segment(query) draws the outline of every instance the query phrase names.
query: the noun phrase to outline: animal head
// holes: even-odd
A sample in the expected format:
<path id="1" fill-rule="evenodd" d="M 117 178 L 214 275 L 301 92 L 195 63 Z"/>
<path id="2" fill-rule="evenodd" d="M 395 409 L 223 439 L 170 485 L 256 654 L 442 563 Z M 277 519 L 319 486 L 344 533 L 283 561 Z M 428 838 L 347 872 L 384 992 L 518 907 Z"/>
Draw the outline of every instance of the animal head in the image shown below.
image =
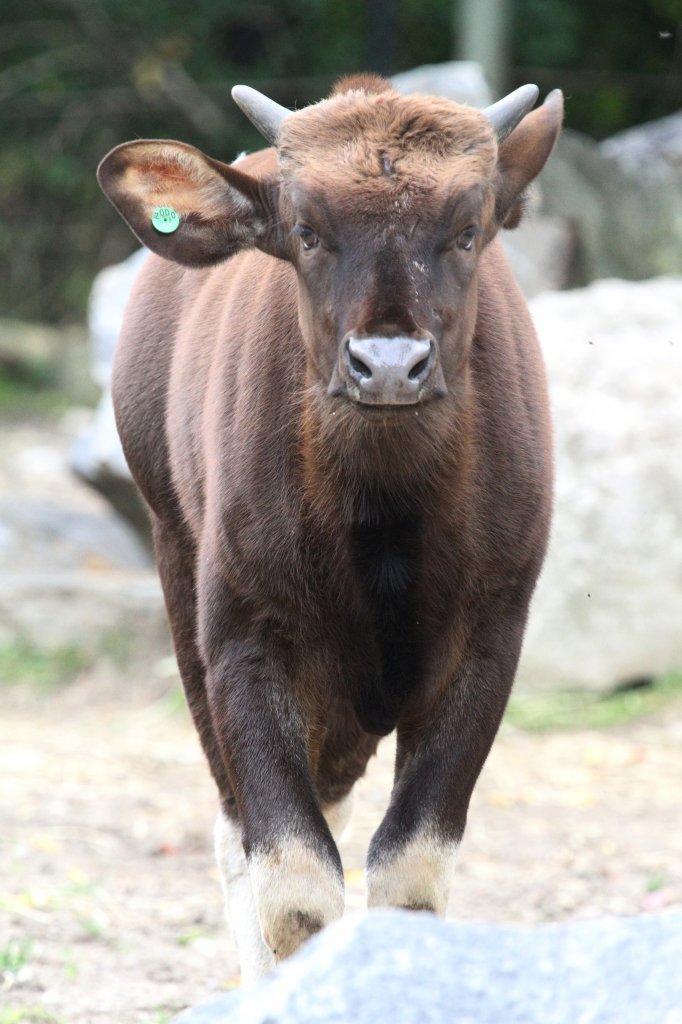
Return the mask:
<path id="1" fill-rule="evenodd" d="M 538 90 L 526 85 L 483 112 L 442 98 L 398 95 L 386 81 L 372 75 L 343 80 L 328 99 L 291 113 L 249 87 L 236 86 L 232 96 L 277 151 L 277 162 L 259 176 L 222 163 L 183 143 L 141 140 L 116 147 L 102 162 L 97 173 L 102 188 L 141 241 L 158 254 L 188 266 L 209 266 L 252 246 L 294 265 L 299 284 L 299 320 L 307 349 L 309 377 L 334 400 L 353 404 L 366 414 L 394 412 L 444 396 L 467 355 L 476 315 L 476 274 L 480 253 L 501 227 L 515 226 L 520 219 L 525 191 L 545 164 L 559 133 L 563 109 L 561 92 L 553 91 L 539 108 L 531 112 Z M 180 216 L 177 231 L 161 235 L 151 223 L 155 208 L 169 206 Z"/>

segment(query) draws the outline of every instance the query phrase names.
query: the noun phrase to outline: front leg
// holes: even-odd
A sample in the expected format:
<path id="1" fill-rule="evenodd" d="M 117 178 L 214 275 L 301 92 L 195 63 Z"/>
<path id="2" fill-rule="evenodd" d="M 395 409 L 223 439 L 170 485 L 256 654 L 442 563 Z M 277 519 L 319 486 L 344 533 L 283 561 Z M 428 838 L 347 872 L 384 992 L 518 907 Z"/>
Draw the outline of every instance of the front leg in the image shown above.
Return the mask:
<path id="1" fill-rule="evenodd" d="M 241 620 L 238 639 L 225 614 L 228 598 L 220 602 L 221 622 L 205 617 L 201 629 L 207 668 L 207 693 L 213 722 L 235 799 L 223 800 L 224 818 L 219 828 L 218 851 L 223 870 L 228 904 L 232 890 L 243 892 L 236 904 L 246 909 L 251 897 L 262 937 L 275 962 L 293 954 L 303 941 L 344 912 L 344 885 L 340 857 L 318 800 L 308 758 L 307 739 L 309 723 L 305 721 L 285 669 L 285 659 L 273 638 L 277 633 L 270 623 L 246 629 Z M 260 949 L 251 924 L 243 943 L 254 962 L 253 973 L 259 974 L 266 970 L 270 958 Z M 245 853 L 249 885 L 239 858 L 239 844 Z M 219 638 L 211 643 L 205 638 Z"/>
<path id="2" fill-rule="evenodd" d="M 370 845 L 367 868 L 368 905 L 427 910 L 445 916 L 456 853 L 464 831 L 471 794 L 499 726 L 513 680 L 519 656 L 527 602 L 514 608 L 496 601 L 471 638 L 466 655 L 454 679 L 434 701 L 413 705 L 398 727 L 396 776 L 389 808 Z"/>
<path id="3" fill-rule="evenodd" d="M 251 987 L 275 968 L 275 958 L 271 948 L 265 943 L 254 899 L 251 875 L 243 847 L 240 822 L 235 815 L 227 815 L 221 811 L 217 818 L 215 826 L 215 851 L 221 877 L 228 920 L 237 946 L 241 971 L 241 980 L 244 987 Z M 349 819 L 352 803 L 350 795 L 342 800 L 325 808 L 324 815 L 335 840 L 339 839 Z"/>

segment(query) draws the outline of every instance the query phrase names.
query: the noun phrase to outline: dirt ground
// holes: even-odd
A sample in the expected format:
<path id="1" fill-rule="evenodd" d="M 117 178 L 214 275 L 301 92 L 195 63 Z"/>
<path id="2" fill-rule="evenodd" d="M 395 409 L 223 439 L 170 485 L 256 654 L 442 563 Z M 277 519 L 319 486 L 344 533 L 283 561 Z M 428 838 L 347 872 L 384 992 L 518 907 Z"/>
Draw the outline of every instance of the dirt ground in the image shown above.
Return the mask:
<path id="1" fill-rule="evenodd" d="M 182 1008 L 238 983 L 235 952 L 224 923 L 220 888 L 210 845 L 216 797 L 187 715 L 171 695 L 142 700 L 130 680 L 90 673 L 50 697 L 17 685 L 6 690 L 0 729 L 1 830 L 0 842 L 0 1024 L 57 1021 L 67 1024 L 162 1024 Z M 528 734 L 504 725 L 478 785 L 460 858 L 449 913 L 452 918 L 538 923 L 607 914 L 657 913 L 682 902 L 682 831 L 680 824 L 682 773 L 682 709 L 678 705 L 652 720 L 603 732 Z M 387 740 L 358 789 L 355 811 L 341 849 L 347 878 L 347 912 L 360 912 L 363 906 L 363 863 L 368 841 L 386 803 L 391 774 L 392 744 Z"/>

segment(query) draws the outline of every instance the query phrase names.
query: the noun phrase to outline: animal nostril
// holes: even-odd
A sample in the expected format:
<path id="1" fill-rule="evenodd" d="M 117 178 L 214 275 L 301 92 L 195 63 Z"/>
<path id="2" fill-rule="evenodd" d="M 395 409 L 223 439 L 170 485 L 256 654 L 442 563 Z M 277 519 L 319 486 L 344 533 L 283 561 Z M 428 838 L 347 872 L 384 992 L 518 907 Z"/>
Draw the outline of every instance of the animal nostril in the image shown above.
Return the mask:
<path id="1" fill-rule="evenodd" d="M 429 361 L 429 355 L 416 364 L 410 371 L 408 376 L 410 380 L 418 380 L 426 369 Z"/>
<path id="2" fill-rule="evenodd" d="M 372 370 L 368 365 L 354 355 L 348 350 L 349 363 L 353 371 L 360 376 L 366 379 L 370 379 L 372 375 Z"/>

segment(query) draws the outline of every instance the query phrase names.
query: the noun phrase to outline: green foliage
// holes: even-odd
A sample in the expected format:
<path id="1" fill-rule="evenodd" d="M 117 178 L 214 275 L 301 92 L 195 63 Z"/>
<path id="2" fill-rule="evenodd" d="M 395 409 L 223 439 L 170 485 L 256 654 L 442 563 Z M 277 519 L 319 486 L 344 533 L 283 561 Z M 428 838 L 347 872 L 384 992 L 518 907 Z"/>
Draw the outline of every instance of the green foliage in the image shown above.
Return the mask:
<path id="1" fill-rule="evenodd" d="M 650 686 L 618 690 L 606 694 L 572 691 L 553 692 L 544 694 L 522 695 L 512 694 L 506 713 L 506 720 L 518 728 L 534 732 L 557 730 L 600 729 L 622 725 L 655 713 L 672 704 L 682 703 L 682 672 L 663 677 Z"/>
<path id="2" fill-rule="evenodd" d="M 168 1024 L 176 1014 L 172 1011 L 167 1010 L 164 1008 L 159 1008 L 154 1011 L 153 1017 L 149 1019 L 149 1024 Z"/>
<path id="3" fill-rule="evenodd" d="M 20 415 L 25 416 L 29 411 L 32 416 L 42 417 L 53 413 L 63 411 L 66 407 L 66 399 L 63 393 L 50 382 L 22 381 L 0 372 L 0 421 Z"/>
<path id="4" fill-rule="evenodd" d="M 0 685 L 23 683 L 28 683 L 42 687 L 52 687 L 61 685 L 71 680 L 88 665 L 90 660 L 84 651 L 72 646 L 61 647 L 53 651 L 45 651 L 21 642 L 0 645 Z"/>
<path id="5" fill-rule="evenodd" d="M 3 141 L 0 169 L 0 315 L 57 322 L 82 317 L 92 277 L 98 268 L 124 258 L 135 246 L 135 240 L 100 193 L 94 177 L 96 165 L 112 146 L 135 137 L 177 137 L 228 161 L 240 150 L 260 147 L 263 142 L 230 100 L 230 86 L 241 81 L 261 88 L 283 104 L 295 106 L 321 97 L 340 74 L 388 63 L 392 71 L 450 59 L 456 51 L 456 3 L 451 0 L 267 0 L 257 4 L 240 0 L 83 0 L 4 0 L 0 13 L 0 129 Z M 681 0 L 510 0 L 512 80 L 536 68 L 541 86 L 562 85 L 569 95 L 567 124 L 599 136 L 671 111 L 679 104 Z"/>
<path id="6" fill-rule="evenodd" d="M 27 1007 L 15 1006 L 7 1006 L 0 1009 L 0 1024 L 63 1024 L 60 1020 L 40 1005 L 36 1005 Z"/>
<path id="7" fill-rule="evenodd" d="M 0 971 L 3 975 L 16 974 L 29 962 L 31 954 L 31 942 L 27 940 L 12 939 L 2 948 L 0 948 Z"/>
<path id="8" fill-rule="evenodd" d="M 67 947 L 64 953 L 64 969 L 66 977 L 70 981 L 75 981 L 78 975 L 79 969 L 72 947 Z"/>
<path id="9" fill-rule="evenodd" d="M 29 940 L 13 939 L 0 949 L 0 991 L 6 991 L 10 989 L 21 972 L 31 961 L 32 951 L 32 945 Z M 59 1020 L 50 1013 L 41 1005 L 28 1006 L 4 1005 L 0 1009 L 0 1024 L 60 1024 Z"/>
<path id="10" fill-rule="evenodd" d="M 623 128 L 669 114 L 680 107 L 682 92 L 682 0 L 602 0 L 598 4 L 588 0 L 520 0 L 514 5 L 512 61 L 518 68 L 552 70 L 544 83 L 563 87 L 567 97 L 567 125 L 601 139 Z"/>
<path id="11" fill-rule="evenodd" d="M 179 946 L 188 946 L 198 939 L 202 937 L 206 934 L 205 930 L 200 928 L 195 927 L 184 932 L 177 936 L 176 941 Z"/>

